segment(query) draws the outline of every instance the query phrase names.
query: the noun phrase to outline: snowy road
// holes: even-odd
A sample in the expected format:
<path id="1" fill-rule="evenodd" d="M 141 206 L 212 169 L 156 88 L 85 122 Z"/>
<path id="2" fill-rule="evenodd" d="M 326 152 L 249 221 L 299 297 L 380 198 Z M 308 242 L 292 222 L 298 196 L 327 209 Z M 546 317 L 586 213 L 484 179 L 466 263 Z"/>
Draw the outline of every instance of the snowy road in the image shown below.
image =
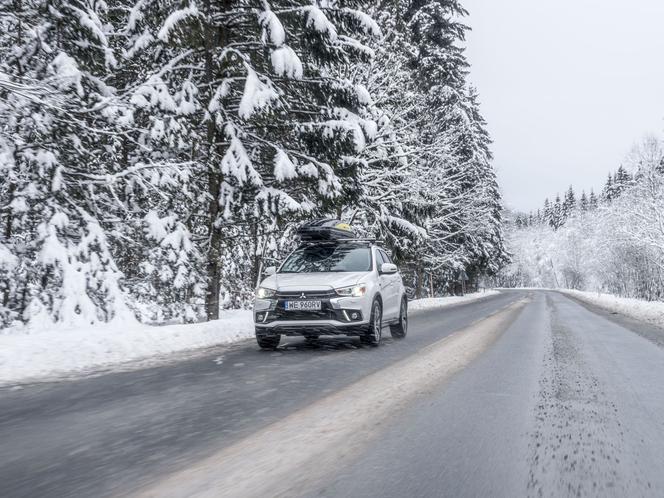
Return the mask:
<path id="1" fill-rule="evenodd" d="M 413 315 L 409 337 L 400 342 L 389 340 L 379 349 L 361 348 L 355 339 L 325 340 L 317 350 L 293 338 L 277 352 L 260 352 L 251 342 L 211 351 L 208 355 L 175 364 L 81 380 L 0 390 L 0 497 L 121 496 L 360 496 L 364 497 L 521 496 L 664 496 L 664 351 L 658 329 L 586 307 L 556 292 L 514 291 L 456 307 Z"/>

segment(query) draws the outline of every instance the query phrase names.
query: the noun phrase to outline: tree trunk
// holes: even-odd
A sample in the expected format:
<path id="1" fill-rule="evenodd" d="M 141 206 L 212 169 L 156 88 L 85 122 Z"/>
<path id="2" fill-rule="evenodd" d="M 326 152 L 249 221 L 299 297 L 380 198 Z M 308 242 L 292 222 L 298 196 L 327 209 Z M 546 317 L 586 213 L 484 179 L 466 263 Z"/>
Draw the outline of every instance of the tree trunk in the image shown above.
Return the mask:
<path id="1" fill-rule="evenodd" d="M 421 299 L 423 296 L 423 277 L 424 277 L 422 268 L 418 265 L 417 269 L 416 270 L 416 295 L 417 299 Z"/>
<path id="2" fill-rule="evenodd" d="M 220 267 L 220 253 L 222 237 L 221 228 L 218 223 L 219 213 L 219 202 L 220 188 L 222 181 L 221 174 L 214 159 L 214 152 L 217 145 L 217 132 L 214 120 L 208 120 L 206 137 L 207 141 L 207 151 L 208 157 L 203 159 L 207 162 L 208 174 L 208 193 L 210 198 L 208 208 L 208 214 L 209 246 L 207 256 L 207 284 L 205 304 L 206 317 L 208 321 L 218 319 L 220 305 L 219 301 L 221 268 Z M 205 25 L 205 82 L 211 84 L 214 79 L 213 69 L 215 48 L 226 45 L 228 35 L 225 29 L 218 29 L 210 24 Z M 211 13 L 210 0 L 206 0 L 204 4 L 205 11 L 209 18 Z M 213 92 L 209 85 L 207 87 L 208 97 L 211 98 Z"/>
<path id="3" fill-rule="evenodd" d="M 6 223 L 4 233 L 5 240 L 8 242 L 12 235 L 13 221 L 13 210 L 9 206 L 6 218 Z M 8 197 L 9 197 L 8 201 L 8 205 L 12 205 L 11 204 L 14 198 L 14 194 L 16 186 L 13 182 L 9 188 Z"/>
<path id="4" fill-rule="evenodd" d="M 208 172 L 208 190 L 210 195 L 209 208 L 209 246 L 207 256 L 207 285 L 205 307 L 207 321 L 219 319 L 220 269 L 220 257 L 221 231 L 216 222 L 219 214 L 219 206 L 220 180 L 216 172 L 211 167 Z"/>
<path id="5" fill-rule="evenodd" d="M 258 232 L 258 223 L 253 223 L 250 228 L 252 240 L 252 247 L 253 251 L 252 258 L 252 265 L 249 277 L 251 283 L 248 285 L 252 285 L 258 286 L 260 283 L 261 272 L 264 264 L 263 257 L 264 259 L 265 249 L 267 242 L 267 236 L 263 234 L 263 239 L 261 242 L 261 238 Z"/>

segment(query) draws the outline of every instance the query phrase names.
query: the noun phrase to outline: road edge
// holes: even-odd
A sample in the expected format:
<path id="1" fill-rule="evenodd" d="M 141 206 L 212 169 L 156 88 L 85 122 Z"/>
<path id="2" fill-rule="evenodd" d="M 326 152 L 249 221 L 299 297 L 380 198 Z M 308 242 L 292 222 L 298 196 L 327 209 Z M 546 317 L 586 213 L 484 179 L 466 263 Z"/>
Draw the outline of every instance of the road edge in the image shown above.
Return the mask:
<path id="1" fill-rule="evenodd" d="M 585 299 L 581 296 L 569 293 L 562 290 L 552 290 L 555 292 L 569 299 L 583 307 L 589 311 L 646 339 L 658 346 L 664 348 L 664 327 L 659 326 L 647 321 L 636 318 L 616 311 L 610 308 Z"/>

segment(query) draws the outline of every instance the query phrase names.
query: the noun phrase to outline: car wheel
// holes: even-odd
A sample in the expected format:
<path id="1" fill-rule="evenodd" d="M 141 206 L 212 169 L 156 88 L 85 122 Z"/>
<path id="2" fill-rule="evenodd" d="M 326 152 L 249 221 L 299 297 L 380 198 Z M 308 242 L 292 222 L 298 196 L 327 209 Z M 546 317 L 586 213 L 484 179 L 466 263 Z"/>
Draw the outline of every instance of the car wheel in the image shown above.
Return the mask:
<path id="1" fill-rule="evenodd" d="M 273 350 L 277 348 L 280 342 L 281 336 L 280 334 L 274 335 L 268 335 L 270 336 L 260 335 L 256 334 L 256 339 L 258 344 L 261 349 L 269 350 Z"/>
<path id="2" fill-rule="evenodd" d="M 368 333 L 361 337 L 363 343 L 374 346 L 378 346 L 380 343 L 382 335 L 382 307 L 379 299 L 373 301 Z"/>
<path id="3" fill-rule="evenodd" d="M 399 321 L 395 324 L 390 326 L 391 336 L 396 339 L 400 339 L 405 338 L 407 334 L 408 324 L 408 310 L 407 299 L 403 298 L 401 303 L 400 310 Z"/>

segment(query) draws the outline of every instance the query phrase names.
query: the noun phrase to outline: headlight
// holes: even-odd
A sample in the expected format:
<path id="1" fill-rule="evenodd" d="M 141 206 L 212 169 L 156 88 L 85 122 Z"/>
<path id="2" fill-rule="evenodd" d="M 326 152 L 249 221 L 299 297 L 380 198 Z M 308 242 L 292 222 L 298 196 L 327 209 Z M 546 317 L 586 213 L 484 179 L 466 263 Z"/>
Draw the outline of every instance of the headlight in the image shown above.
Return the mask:
<path id="1" fill-rule="evenodd" d="M 256 296 L 256 297 L 260 299 L 267 299 L 273 297 L 276 293 L 276 291 L 272 289 L 261 287 L 257 289 Z"/>
<path id="2" fill-rule="evenodd" d="M 336 293 L 341 296 L 350 297 L 361 297 L 365 295 L 368 287 L 364 284 L 357 285 L 340 288 L 335 289 Z"/>

